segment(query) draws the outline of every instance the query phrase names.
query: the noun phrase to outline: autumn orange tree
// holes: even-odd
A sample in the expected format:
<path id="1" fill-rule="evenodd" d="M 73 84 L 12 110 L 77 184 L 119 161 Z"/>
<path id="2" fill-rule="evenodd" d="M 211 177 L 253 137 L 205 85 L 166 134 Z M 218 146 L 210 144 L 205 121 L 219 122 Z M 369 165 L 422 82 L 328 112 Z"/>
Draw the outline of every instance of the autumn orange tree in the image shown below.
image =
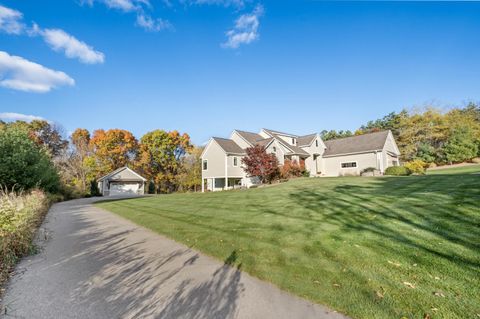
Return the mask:
<path id="1" fill-rule="evenodd" d="M 134 162 L 138 152 L 138 142 L 132 133 L 126 130 L 118 129 L 111 129 L 106 131 L 101 129 L 95 131 L 89 142 L 95 167 L 97 177 L 108 173 L 118 168 Z"/>
<path id="2" fill-rule="evenodd" d="M 156 192 L 166 193 L 170 193 L 176 190 L 178 186 L 177 177 L 181 164 L 181 159 L 192 149 L 189 134 L 181 134 L 176 130 L 169 132 L 162 130 L 155 130 L 145 134 L 140 141 L 140 147 L 137 165 L 143 174 L 151 181 L 155 183 Z"/>

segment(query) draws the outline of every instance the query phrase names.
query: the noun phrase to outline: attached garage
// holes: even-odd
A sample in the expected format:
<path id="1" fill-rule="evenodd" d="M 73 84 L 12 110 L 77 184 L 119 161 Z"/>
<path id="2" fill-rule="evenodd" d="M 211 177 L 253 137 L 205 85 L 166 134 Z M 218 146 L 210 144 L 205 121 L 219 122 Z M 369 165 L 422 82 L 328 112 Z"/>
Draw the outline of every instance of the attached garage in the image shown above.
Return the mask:
<path id="1" fill-rule="evenodd" d="M 144 194 L 145 185 L 147 180 L 143 177 L 129 168 L 127 167 L 123 167 L 104 176 L 98 180 L 98 186 L 103 196 L 142 195 Z"/>

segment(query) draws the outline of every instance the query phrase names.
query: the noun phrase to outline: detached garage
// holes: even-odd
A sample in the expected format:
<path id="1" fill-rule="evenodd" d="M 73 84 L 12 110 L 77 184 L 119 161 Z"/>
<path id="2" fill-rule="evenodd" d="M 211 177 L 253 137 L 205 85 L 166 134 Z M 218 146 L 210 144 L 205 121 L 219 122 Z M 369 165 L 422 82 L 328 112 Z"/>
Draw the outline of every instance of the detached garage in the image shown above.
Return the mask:
<path id="1" fill-rule="evenodd" d="M 100 191 L 103 196 L 135 195 L 143 195 L 144 193 L 145 185 L 147 180 L 143 177 L 129 168 L 127 167 L 122 167 L 102 177 L 98 181 L 98 187 Z"/>

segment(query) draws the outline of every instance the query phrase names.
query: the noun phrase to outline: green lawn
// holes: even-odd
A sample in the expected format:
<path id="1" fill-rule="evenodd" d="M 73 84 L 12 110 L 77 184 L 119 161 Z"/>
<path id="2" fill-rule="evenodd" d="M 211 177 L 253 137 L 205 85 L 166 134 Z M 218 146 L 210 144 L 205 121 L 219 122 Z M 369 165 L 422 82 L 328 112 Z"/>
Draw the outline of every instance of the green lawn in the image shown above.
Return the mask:
<path id="1" fill-rule="evenodd" d="M 153 230 L 222 260 L 226 259 L 250 274 L 273 283 L 283 289 L 344 313 L 354 318 L 423 318 L 427 313 L 433 318 L 480 318 L 480 175 L 462 174 L 460 169 L 458 174 L 373 178 L 354 177 L 299 179 L 275 186 L 248 190 L 201 194 L 178 194 L 137 199 L 105 202 L 98 205 Z"/>
<path id="2" fill-rule="evenodd" d="M 480 164 L 478 165 L 471 165 L 460 167 L 456 167 L 432 170 L 427 170 L 427 175 L 457 174 L 461 174 L 476 173 L 480 172 Z"/>

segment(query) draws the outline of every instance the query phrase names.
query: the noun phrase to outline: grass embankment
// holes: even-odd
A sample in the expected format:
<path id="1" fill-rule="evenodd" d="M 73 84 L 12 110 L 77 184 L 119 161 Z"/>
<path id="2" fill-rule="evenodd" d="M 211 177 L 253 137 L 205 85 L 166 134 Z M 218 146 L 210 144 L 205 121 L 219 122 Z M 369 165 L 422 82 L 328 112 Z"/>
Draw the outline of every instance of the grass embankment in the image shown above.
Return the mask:
<path id="1" fill-rule="evenodd" d="M 8 194 L 2 191 L 0 194 L 0 287 L 8 277 L 8 273 L 20 258 L 25 255 L 32 252 L 34 248 L 32 241 L 34 235 L 43 218 L 48 210 L 50 201 L 45 194 L 39 191 L 34 191 L 27 194 L 19 194 L 12 193 Z"/>
<path id="2" fill-rule="evenodd" d="M 476 165 L 475 164 L 473 165 L 469 165 L 453 167 L 445 167 L 447 168 L 440 167 L 435 169 L 431 169 L 427 170 L 427 175 L 431 175 L 452 174 L 461 174 L 476 173 L 480 173 L 480 164 Z"/>
<path id="3" fill-rule="evenodd" d="M 356 177 L 299 179 L 273 187 L 203 194 L 182 194 L 106 202 L 98 205 L 153 230 L 222 260 L 235 255 L 234 264 L 256 277 L 272 282 L 283 289 L 345 313 L 354 318 L 478 318 L 480 309 L 480 174 L 451 174 L 401 177 L 361 178 Z"/>

